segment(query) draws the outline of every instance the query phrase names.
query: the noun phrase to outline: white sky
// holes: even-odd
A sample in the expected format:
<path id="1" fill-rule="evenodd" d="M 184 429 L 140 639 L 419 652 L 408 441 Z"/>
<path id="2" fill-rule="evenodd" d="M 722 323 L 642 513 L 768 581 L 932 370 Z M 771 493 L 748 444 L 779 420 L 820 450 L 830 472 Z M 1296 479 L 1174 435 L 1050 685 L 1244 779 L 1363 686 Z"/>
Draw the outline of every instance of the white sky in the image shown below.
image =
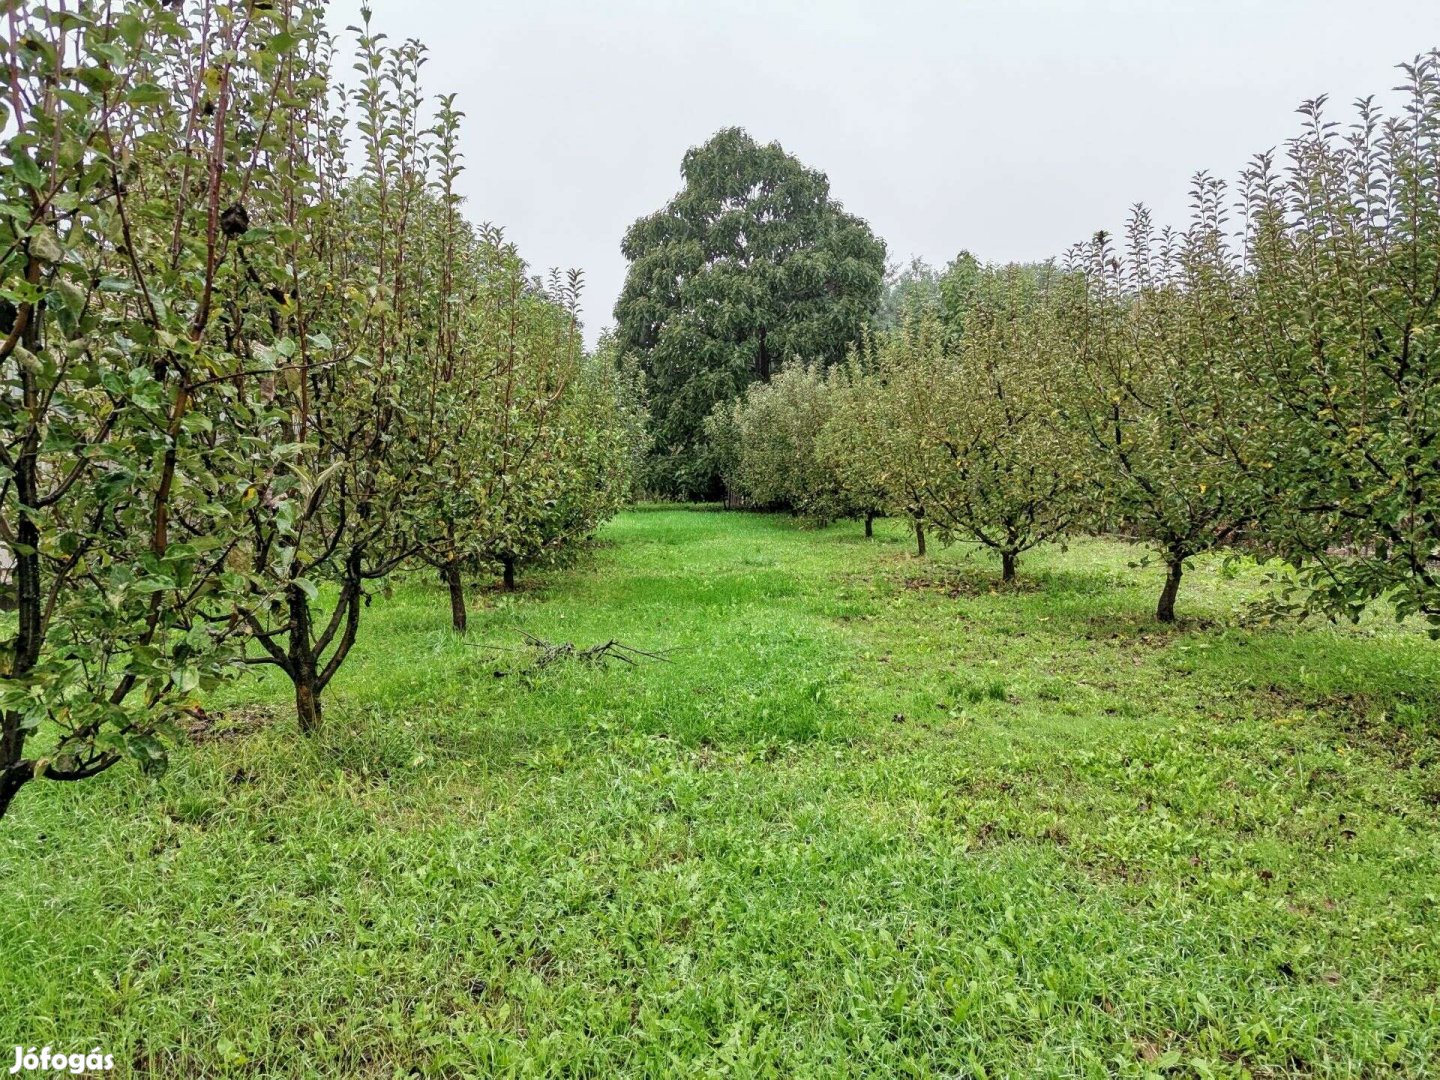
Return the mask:
<path id="1" fill-rule="evenodd" d="M 997 261 L 1049 258 L 1101 227 L 1116 229 L 1133 201 L 1149 203 L 1160 224 L 1183 221 L 1190 175 L 1201 167 L 1230 179 L 1253 153 L 1276 145 L 1299 130 L 1294 108 L 1304 98 L 1328 92 L 1334 119 L 1349 120 L 1349 103 L 1360 94 L 1383 94 L 1399 80 L 1394 65 L 1440 44 L 1440 3 L 1435 0 L 1090 0 L 1068 3 L 1043 0 L 545 0 L 372 0 L 374 26 L 394 38 L 418 37 L 428 45 L 427 91 L 458 92 L 468 169 L 462 184 L 471 218 L 502 224 L 533 268 L 583 267 L 588 339 L 609 323 L 626 268 L 618 243 L 632 220 L 661 206 L 678 189 L 680 156 L 721 127 L 737 124 L 829 174 L 833 193 L 887 242 L 892 260 L 920 254 L 939 267 L 962 248 Z M 360 4 L 333 0 L 330 18 L 336 30 L 356 21 Z"/>

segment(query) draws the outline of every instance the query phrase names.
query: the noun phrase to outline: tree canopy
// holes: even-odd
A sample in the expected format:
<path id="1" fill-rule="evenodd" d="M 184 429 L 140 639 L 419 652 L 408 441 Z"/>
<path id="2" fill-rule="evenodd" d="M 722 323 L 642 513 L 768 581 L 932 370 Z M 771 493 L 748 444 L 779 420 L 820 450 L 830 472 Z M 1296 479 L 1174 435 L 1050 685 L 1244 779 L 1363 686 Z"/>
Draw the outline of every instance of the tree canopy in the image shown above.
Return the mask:
<path id="1" fill-rule="evenodd" d="M 773 370 L 796 357 L 826 365 L 840 361 L 878 305 L 885 271 L 885 247 L 863 220 L 847 212 L 831 197 L 827 177 L 785 152 L 778 143 L 760 144 L 739 128 L 728 128 L 684 155 L 682 190 L 660 210 L 633 223 L 621 247 L 631 266 L 615 311 L 620 347 L 638 357 L 647 383 L 655 440 L 645 480 L 660 494 L 695 497 L 718 494 L 718 475 L 705 448 L 704 421 L 717 403 L 736 398 L 754 379 L 767 380 Z"/>
<path id="2" fill-rule="evenodd" d="M 499 568 L 511 585 L 517 564 L 540 561 L 587 535 L 628 494 L 645 412 L 633 370 L 608 356 L 583 357 L 578 324 L 579 273 L 533 287 L 514 247 L 466 220 L 454 183 L 462 166 L 453 96 L 430 108 L 419 77 L 426 50 L 418 41 L 389 46 L 364 7 L 355 34 L 358 79 L 349 90 L 335 80 L 323 4 L 309 0 L 230 6 L 216 0 L 142 6 L 83 0 L 68 10 L 37 4 L 11 5 L 6 100 L 0 107 L 0 323 L 0 815 L 33 780 L 82 781 L 128 759 L 156 771 L 206 690 L 254 665 L 274 665 L 292 682 L 299 730 L 320 730 L 323 692 L 347 659 L 374 594 L 426 562 L 449 583 L 453 626 L 465 629 L 462 574 Z"/>

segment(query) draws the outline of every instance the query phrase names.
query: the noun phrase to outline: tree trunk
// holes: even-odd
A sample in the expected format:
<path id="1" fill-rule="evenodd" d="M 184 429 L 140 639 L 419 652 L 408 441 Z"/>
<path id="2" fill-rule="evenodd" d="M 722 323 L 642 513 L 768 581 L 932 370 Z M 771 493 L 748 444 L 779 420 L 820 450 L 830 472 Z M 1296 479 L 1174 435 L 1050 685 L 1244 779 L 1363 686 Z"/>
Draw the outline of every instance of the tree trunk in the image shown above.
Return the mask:
<path id="1" fill-rule="evenodd" d="M 32 671 L 39 660 L 44 632 L 44 593 L 39 552 L 41 536 L 35 518 L 38 501 L 39 435 L 33 425 L 22 440 L 12 476 L 18 508 L 13 544 L 8 545 L 14 564 L 12 568 L 16 613 L 16 632 L 10 642 L 6 676 L 20 679 Z M 28 732 L 18 711 L 0 713 L 0 818 L 17 792 L 33 774 L 33 768 L 23 757 Z M 28 408 L 39 411 L 35 376 L 21 364 L 22 398 Z M 26 324 L 25 340 L 33 339 L 33 324 Z"/>
<path id="2" fill-rule="evenodd" d="M 297 717 L 301 732 L 307 735 L 317 734 L 322 725 L 322 711 L 320 694 L 312 664 L 308 673 L 300 671 L 293 675 Z"/>
<path id="3" fill-rule="evenodd" d="M 926 539 L 922 515 L 916 515 L 914 519 L 914 527 L 917 549 L 917 557 L 922 557 L 926 555 Z"/>
<path id="4" fill-rule="evenodd" d="M 1156 619 L 1163 623 L 1173 623 L 1175 619 L 1175 602 L 1183 572 L 1184 555 L 1172 556 L 1167 562 L 1167 576 L 1165 585 L 1161 593 L 1156 612 Z"/>
<path id="5" fill-rule="evenodd" d="M 864 533 L 865 537 L 869 538 L 873 537 L 873 523 L 875 515 L 872 513 L 866 513 L 864 520 Z"/>
<path id="6" fill-rule="evenodd" d="M 450 562 L 441 570 L 449 592 L 453 631 L 463 636 L 467 630 L 467 619 L 466 600 L 463 580 L 458 563 Z"/>
<path id="7" fill-rule="evenodd" d="M 308 735 L 318 732 L 321 725 L 320 685 L 312 640 L 312 626 L 308 595 L 297 586 L 287 588 L 290 616 L 288 652 L 288 671 L 294 687 L 297 719 L 301 732 Z"/>
<path id="8" fill-rule="evenodd" d="M 762 383 L 769 383 L 771 373 L 771 362 L 767 342 L 767 328 L 762 324 L 758 330 L 759 345 L 757 359 L 757 375 Z"/>
<path id="9" fill-rule="evenodd" d="M 3 818 L 14 797 L 20 789 L 32 776 L 32 768 L 28 763 L 17 761 L 0 764 L 0 820 Z"/>
<path id="10" fill-rule="evenodd" d="M 1002 551 L 1002 582 L 1009 583 L 1014 580 L 1016 572 L 1016 553 L 1008 551 Z"/>
<path id="11" fill-rule="evenodd" d="M 502 559 L 503 571 L 503 586 L 505 591 L 512 592 L 516 589 L 515 570 L 515 560 L 511 558 Z"/>

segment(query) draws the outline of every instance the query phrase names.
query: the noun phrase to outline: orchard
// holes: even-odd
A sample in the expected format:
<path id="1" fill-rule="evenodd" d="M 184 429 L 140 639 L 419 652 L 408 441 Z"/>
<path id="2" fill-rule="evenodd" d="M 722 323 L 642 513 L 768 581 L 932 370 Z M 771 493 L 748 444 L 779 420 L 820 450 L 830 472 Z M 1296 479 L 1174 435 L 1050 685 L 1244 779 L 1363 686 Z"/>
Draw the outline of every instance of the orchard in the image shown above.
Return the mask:
<path id="1" fill-rule="evenodd" d="M 1191 109 L 1220 111 L 1233 82 L 1252 96 L 1225 140 L 1267 116 L 1267 75 L 1367 72 L 1371 36 L 1347 36 L 1345 63 L 1311 47 L 1295 14 L 1246 10 L 1255 31 L 1225 37 L 1222 88 L 1191 12 L 1116 14 L 1097 5 L 937 5 L 923 12 L 716 7 L 328 5 L 315 0 L 7 0 L 0 102 L 0 1028 L 16 1067 L 141 1076 L 834 1076 L 1419 1077 L 1440 1074 L 1440 644 L 1440 51 L 1420 52 L 1378 97 L 1303 100 L 1282 141 L 1166 192 L 1142 188 L 1220 137 L 1193 112 L 1159 127 L 1158 47 Z M 1149 52 L 1088 54 L 1124 33 L 1158 35 Z M 1274 73 L 1239 63 L 1265 43 Z"/>

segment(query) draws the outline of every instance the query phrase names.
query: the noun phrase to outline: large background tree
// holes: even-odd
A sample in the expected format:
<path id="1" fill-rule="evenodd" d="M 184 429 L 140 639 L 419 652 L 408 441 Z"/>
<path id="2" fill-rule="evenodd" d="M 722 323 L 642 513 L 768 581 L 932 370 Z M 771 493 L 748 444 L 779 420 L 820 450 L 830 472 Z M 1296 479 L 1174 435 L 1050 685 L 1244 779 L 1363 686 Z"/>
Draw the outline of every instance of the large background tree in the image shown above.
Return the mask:
<path id="1" fill-rule="evenodd" d="M 685 187 L 661 210 L 634 223 L 621 247 L 631 266 L 615 311 L 620 346 L 639 357 L 647 382 L 655 440 L 645 483 L 657 493 L 687 497 L 718 495 L 719 478 L 704 448 L 704 422 L 717 402 L 735 398 L 749 384 L 796 357 L 827 364 L 839 361 L 877 307 L 885 271 L 885 247 L 864 221 L 848 213 L 831 198 L 826 175 L 805 166 L 776 143 L 760 145 L 742 130 L 730 127 L 686 154 L 681 168 Z"/>

